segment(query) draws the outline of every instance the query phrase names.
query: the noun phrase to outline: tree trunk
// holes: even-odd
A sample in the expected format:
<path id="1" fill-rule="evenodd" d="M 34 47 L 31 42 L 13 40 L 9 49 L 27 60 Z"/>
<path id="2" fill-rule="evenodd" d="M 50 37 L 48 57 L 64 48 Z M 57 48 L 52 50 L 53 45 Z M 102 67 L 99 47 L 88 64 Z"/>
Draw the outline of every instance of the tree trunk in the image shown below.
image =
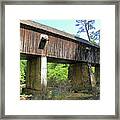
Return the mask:
<path id="1" fill-rule="evenodd" d="M 89 33 L 87 29 L 87 24 L 85 22 L 85 27 L 87 34 L 89 40 L 90 42 L 90 38 Z"/>

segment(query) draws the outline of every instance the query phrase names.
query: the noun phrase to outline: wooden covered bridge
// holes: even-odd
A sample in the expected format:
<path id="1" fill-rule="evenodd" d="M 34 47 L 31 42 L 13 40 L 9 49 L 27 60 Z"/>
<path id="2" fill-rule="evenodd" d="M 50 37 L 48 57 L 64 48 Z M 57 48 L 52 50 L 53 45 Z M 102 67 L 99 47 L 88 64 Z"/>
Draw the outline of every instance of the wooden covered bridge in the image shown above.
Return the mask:
<path id="1" fill-rule="evenodd" d="M 21 20 L 20 23 L 20 39 L 21 43 L 20 50 L 20 58 L 23 59 L 27 59 L 27 77 L 26 81 L 27 89 L 33 93 L 40 93 L 41 89 L 46 86 L 47 86 L 47 61 L 50 62 L 66 63 L 69 64 L 68 77 L 70 81 L 71 79 L 71 84 L 73 85 L 77 84 L 80 88 L 86 87 L 84 88 L 86 89 L 90 88 L 91 84 L 91 81 L 89 77 L 90 75 L 89 67 L 94 66 L 95 68 L 95 74 L 96 82 L 99 83 L 100 79 L 100 47 L 97 45 L 95 45 L 86 40 L 79 38 L 76 37 L 72 35 L 56 29 L 37 23 L 30 20 Z"/>

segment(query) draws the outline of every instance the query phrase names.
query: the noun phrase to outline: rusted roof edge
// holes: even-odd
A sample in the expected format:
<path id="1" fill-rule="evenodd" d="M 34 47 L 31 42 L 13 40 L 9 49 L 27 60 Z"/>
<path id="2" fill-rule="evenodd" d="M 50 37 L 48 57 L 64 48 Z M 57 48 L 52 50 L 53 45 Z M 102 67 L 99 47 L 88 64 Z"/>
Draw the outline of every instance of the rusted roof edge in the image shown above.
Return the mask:
<path id="1" fill-rule="evenodd" d="M 91 45 L 91 46 L 99 48 L 99 45 L 96 45 L 89 42 L 89 41 L 82 38 L 79 38 L 66 32 L 61 31 L 57 29 L 44 25 L 31 20 L 20 20 L 20 23 L 25 24 L 29 26 L 35 27 L 35 28 L 44 30 L 49 32 L 63 36 L 71 39 L 85 44 Z"/>

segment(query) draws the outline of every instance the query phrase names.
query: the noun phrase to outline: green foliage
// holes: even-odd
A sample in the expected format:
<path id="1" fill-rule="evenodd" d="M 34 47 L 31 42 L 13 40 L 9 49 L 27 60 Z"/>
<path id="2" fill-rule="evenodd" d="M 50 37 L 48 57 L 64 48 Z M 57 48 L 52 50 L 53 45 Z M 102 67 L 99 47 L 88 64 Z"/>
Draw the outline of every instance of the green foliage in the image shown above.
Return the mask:
<path id="1" fill-rule="evenodd" d="M 92 73 L 95 73 L 95 67 L 91 67 Z"/>
<path id="2" fill-rule="evenodd" d="M 27 61 L 25 60 L 20 60 L 20 82 L 21 84 L 25 83 L 26 75 L 27 63 Z"/>
<path id="3" fill-rule="evenodd" d="M 61 81 L 69 79 L 68 78 L 68 64 L 62 64 L 52 63 L 48 63 L 48 80 L 60 80 Z"/>
<path id="4" fill-rule="evenodd" d="M 90 43 L 94 45 L 98 45 L 96 41 L 97 40 L 92 39 L 91 38 Z"/>

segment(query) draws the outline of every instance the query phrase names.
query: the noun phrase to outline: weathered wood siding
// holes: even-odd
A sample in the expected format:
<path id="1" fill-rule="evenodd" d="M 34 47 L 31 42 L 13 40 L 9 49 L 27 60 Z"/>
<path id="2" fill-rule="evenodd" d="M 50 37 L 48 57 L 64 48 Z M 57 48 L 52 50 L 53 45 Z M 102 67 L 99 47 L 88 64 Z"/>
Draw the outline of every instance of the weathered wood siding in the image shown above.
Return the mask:
<path id="1" fill-rule="evenodd" d="M 58 36 L 48 32 L 48 33 L 46 32 L 44 33 L 44 31 L 34 30 L 32 28 L 30 29 L 24 28 L 23 25 L 20 29 L 20 38 L 21 42 L 20 51 L 21 53 L 25 53 L 26 55 L 30 54 L 35 55 L 41 55 L 41 49 L 38 49 L 38 48 L 40 41 L 40 36 L 41 34 L 47 34 L 49 39 L 48 43 L 46 47 L 43 52 L 47 57 L 59 58 L 69 60 L 82 61 L 86 62 L 89 61 L 91 63 L 97 63 L 98 65 L 100 58 L 100 49 L 96 47 L 92 46 L 76 41 L 73 40 L 69 38 L 61 36 L 58 35 Z"/>

